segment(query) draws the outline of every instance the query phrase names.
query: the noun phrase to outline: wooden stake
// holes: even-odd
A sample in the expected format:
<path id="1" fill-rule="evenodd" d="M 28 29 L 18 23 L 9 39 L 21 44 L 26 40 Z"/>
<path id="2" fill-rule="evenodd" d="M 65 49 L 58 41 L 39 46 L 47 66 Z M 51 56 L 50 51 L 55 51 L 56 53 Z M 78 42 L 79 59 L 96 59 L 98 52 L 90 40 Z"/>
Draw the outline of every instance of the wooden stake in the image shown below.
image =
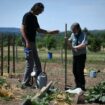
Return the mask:
<path id="1" fill-rule="evenodd" d="M 15 73 L 15 35 L 14 33 L 13 40 L 13 73 Z"/>
<path id="2" fill-rule="evenodd" d="M 65 88 L 66 90 L 67 80 L 67 24 L 65 24 Z"/>
<path id="3" fill-rule="evenodd" d="M 1 76 L 3 76 L 3 34 L 1 34 Z"/>
<path id="4" fill-rule="evenodd" d="M 10 72 L 10 35 L 8 35 L 8 75 Z"/>

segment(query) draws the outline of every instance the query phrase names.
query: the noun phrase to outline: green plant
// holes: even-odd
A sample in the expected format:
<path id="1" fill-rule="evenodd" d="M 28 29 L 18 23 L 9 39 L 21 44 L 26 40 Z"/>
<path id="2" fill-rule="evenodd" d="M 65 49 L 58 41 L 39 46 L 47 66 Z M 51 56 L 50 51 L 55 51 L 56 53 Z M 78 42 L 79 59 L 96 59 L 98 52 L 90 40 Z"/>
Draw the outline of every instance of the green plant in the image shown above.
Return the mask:
<path id="1" fill-rule="evenodd" d="M 31 101 L 32 105 L 49 105 L 50 102 L 58 102 L 56 103 L 63 102 L 68 104 L 66 105 L 71 105 L 72 99 L 71 100 L 71 95 L 67 93 L 63 92 L 59 90 L 55 90 L 57 91 L 52 92 L 54 91 L 50 91 L 44 94 L 40 97 L 36 99 Z M 31 100 L 31 97 L 26 98 L 30 100 Z"/>
<path id="2" fill-rule="evenodd" d="M 0 86 L 1 86 L 6 83 L 6 79 L 5 79 L 1 77 L 0 78 Z"/>
<path id="3" fill-rule="evenodd" d="M 90 35 L 92 36 L 88 38 L 89 42 L 89 44 L 88 48 L 90 51 L 97 52 L 101 50 L 101 43 L 102 43 L 100 39 L 94 35 Z"/>
<path id="4" fill-rule="evenodd" d="M 53 99 L 52 95 L 50 95 L 47 93 L 45 93 L 41 98 L 35 99 L 36 100 L 32 101 L 32 105 L 48 105 L 51 100 Z"/>
<path id="5" fill-rule="evenodd" d="M 89 89 L 85 95 L 86 95 L 86 98 L 87 102 L 92 102 L 101 103 L 105 103 L 105 81 L 103 82 L 102 82 L 90 89 Z"/>
<path id="6" fill-rule="evenodd" d="M 52 49 L 50 48 L 56 48 L 56 40 L 53 36 L 49 35 L 47 36 L 46 36 L 45 40 L 47 49 L 50 50 Z"/>

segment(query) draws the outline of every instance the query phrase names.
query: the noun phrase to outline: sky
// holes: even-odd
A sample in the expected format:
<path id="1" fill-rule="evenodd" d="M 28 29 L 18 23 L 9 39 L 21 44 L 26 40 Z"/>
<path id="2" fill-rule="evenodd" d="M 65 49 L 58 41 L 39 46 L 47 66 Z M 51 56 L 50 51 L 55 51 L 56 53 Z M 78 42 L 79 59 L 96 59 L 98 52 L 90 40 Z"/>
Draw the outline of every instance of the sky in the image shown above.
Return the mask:
<path id="1" fill-rule="evenodd" d="M 22 21 L 23 15 L 30 10 L 33 5 L 38 2 L 42 2 L 44 4 L 45 8 L 43 13 L 38 16 L 38 21 L 40 25 L 40 27 L 44 29 L 51 30 L 59 29 L 60 31 L 64 31 L 65 29 L 65 24 L 67 24 L 68 28 L 68 30 L 70 30 L 70 26 L 75 22 L 81 23 L 80 24 L 82 29 L 86 27 L 86 28 L 90 30 L 99 29 L 105 29 L 105 0 L 0 0 L 0 27 L 15 27 L 20 28 Z"/>

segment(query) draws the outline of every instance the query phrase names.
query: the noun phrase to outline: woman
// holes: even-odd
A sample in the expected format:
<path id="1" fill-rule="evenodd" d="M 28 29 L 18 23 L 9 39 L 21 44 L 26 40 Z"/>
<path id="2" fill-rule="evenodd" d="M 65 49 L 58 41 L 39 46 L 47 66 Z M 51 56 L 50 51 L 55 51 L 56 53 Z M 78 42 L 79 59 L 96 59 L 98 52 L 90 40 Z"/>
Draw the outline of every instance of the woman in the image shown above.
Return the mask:
<path id="1" fill-rule="evenodd" d="M 71 46 L 73 54 L 73 73 L 75 78 L 76 88 L 82 88 L 80 89 L 85 90 L 85 81 L 84 72 L 86 57 L 86 51 L 87 39 L 85 33 L 84 34 L 81 30 L 81 28 L 79 24 L 80 23 L 73 23 L 71 26 L 72 33 L 70 38 L 68 39 L 69 43 Z"/>

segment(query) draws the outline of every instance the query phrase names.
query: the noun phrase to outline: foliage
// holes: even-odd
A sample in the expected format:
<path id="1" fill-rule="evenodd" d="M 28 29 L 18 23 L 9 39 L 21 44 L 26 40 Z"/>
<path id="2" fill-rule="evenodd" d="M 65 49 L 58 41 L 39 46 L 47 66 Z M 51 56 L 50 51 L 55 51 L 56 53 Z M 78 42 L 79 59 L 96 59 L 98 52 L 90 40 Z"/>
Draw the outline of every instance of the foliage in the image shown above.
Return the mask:
<path id="1" fill-rule="evenodd" d="M 88 47 L 90 51 L 96 52 L 101 50 L 101 40 L 97 37 L 91 34 L 91 35 L 92 36 L 88 37 L 89 47 Z"/>
<path id="2" fill-rule="evenodd" d="M 36 43 L 38 48 L 40 48 L 47 47 L 48 49 L 49 50 L 53 48 L 56 49 L 54 48 L 58 49 L 62 49 L 62 48 L 64 49 L 65 48 L 64 43 L 65 43 L 64 40 L 65 32 L 62 32 L 57 35 L 51 36 L 53 35 L 48 35 L 44 37 L 43 35 L 38 34 L 36 37 L 36 39 L 37 43 Z M 88 38 L 88 48 L 89 50 L 94 52 L 102 50 L 101 49 L 101 47 L 105 48 L 105 32 L 104 30 L 100 31 L 95 30 L 91 31 L 86 28 L 85 27 L 83 31 L 87 34 Z M 10 45 L 13 45 L 13 36 L 17 36 L 15 38 L 15 42 L 17 46 L 22 46 L 21 33 L 15 34 L 17 33 L 5 33 L 1 34 L 3 35 L 3 45 L 6 46 L 8 45 L 8 36 L 10 36 Z M 67 33 L 67 37 L 69 38 L 71 34 L 71 33 L 69 30 Z M 0 38 L 1 39 L 1 35 Z M 0 41 L 1 44 L 1 40 Z"/>
<path id="3" fill-rule="evenodd" d="M 102 82 L 92 88 L 87 91 L 86 96 L 86 100 L 89 102 L 104 103 L 105 103 L 105 81 L 103 82 Z"/>
<path id="4" fill-rule="evenodd" d="M 22 39 L 21 35 L 16 36 L 16 40 L 15 38 L 16 42 L 15 40 L 16 45 L 21 46 L 22 46 Z"/>
<path id="5" fill-rule="evenodd" d="M 14 98 L 14 96 L 12 92 L 11 91 L 9 84 L 8 85 L 6 79 L 2 78 L 4 77 L 0 77 L 0 98 L 2 98 L 6 100 L 9 100 Z"/>
<path id="6" fill-rule="evenodd" d="M 52 103 L 50 102 L 55 103 L 58 105 L 62 105 L 66 104 L 64 105 L 71 105 L 72 100 L 70 94 L 63 92 L 62 92 L 58 90 L 55 91 L 51 92 L 48 92 L 44 94 L 44 95 L 39 98 L 32 101 L 32 105 L 49 105 L 49 103 Z M 64 103 L 64 104 L 60 104 L 63 103 Z"/>
<path id="7" fill-rule="evenodd" d="M 45 38 L 45 40 L 46 46 L 48 50 L 51 50 L 51 48 L 56 48 L 56 39 L 52 36 L 51 35 L 47 35 Z"/>
<path id="8" fill-rule="evenodd" d="M 6 83 L 6 79 L 0 77 L 0 86 L 2 86 Z"/>
<path id="9" fill-rule="evenodd" d="M 4 33 L 2 34 L 3 42 L 3 46 L 8 46 L 8 44 L 13 45 L 14 40 L 15 42 L 15 44 L 19 46 L 22 46 L 22 41 L 21 34 L 18 34 L 18 35 L 14 33 Z M 1 41 L 1 36 L 0 39 Z M 1 42 L 0 41 L 0 43 L 1 43 Z"/>

